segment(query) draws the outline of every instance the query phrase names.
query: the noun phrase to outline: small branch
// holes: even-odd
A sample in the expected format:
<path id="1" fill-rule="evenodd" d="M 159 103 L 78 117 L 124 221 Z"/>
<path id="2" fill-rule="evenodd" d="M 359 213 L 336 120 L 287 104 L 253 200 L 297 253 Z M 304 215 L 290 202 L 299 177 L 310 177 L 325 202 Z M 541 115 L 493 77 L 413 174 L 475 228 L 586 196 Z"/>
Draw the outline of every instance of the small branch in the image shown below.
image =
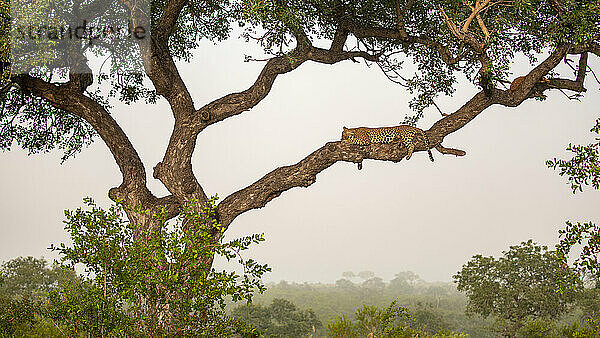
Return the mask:
<path id="1" fill-rule="evenodd" d="M 448 114 L 444 113 L 435 102 L 433 99 L 431 102 L 432 104 L 439 112 L 443 117 L 448 116 Z"/>
<path id="2" fill-rule="evenodd" d="M 445 148 L 440 144 L 435 147 L 440 153 L 447 155 L 446 154 L 458 156 L 463 156 L 467 155 L 465 151 L 451 148 Z"/>
<path id="3" fill-rule="evenodd" d="M 414 4 L 414 0 L 408 0 L 404 7 L 400 7 L 400 0 L 395 0 L 395 9 L 397 17 L 397 25 L 398 31 L 400 34 L 403 40 L 407 39 L 408 35 L 405 29 L 404 20 L 406 14 L 410 8 Z"/>
<path id="4" fill-rule="evenodd" d="M 68 337 L 68 335 L 66 335 L 64 331 L 51 319 L 53 318 L 48 317 L 48 318 L 51 322 L 59 331 L 63 336 Z"/>
<path id="5" fill-rule="evenodd" d="M 597 76 L 593 69 L 589 66 L 588 67 L 589 72 L 593 75 L 593 76 L 596 82 L 600 84 L 600 80 Z"/>
<path id="6" fill-rule="evenodd" d="M 451 33 L 456 37 L 461 40 L 464 40 L 464 34 L 454 23 L 448 16 L 445 12 L 442 7 L 438 5 L 438 8 Z"/>
<path id="7" fill-rule="evenodd" d="M 466 56 L 470 49 L 464 49 L 462 43 L 457 55 L 453 56 L 448 47 L 437 41 L 425 35 L 416 36 L 408 35 L 404 37 L 397 29 L 370 26 L 366 27 L 358 24 L 347 17 L 340 16 L 332 18 L 337 21 L 346 29 L 359 39 L 372 38 L 377 38 L 385 40 L 399 40 L 405 43 L 422 45 L 438 53 L 444 63 L 451 67 L 453 67 Z"/>
<path id="8" fill-rule="evenodd" d="M 561 93 L 567 97 L 567 99 L 576 101 L 580 101 L 581 94 L 580 93 L 576 93 L 572 95 L 567 94 L 563 89 L 559 88 L 558 89 Z"/>
<path id="9" fill-rule="evenodd" d="M 471 15 L 467 19 L 464 24 L 461 31 L 464 34 L 466 34 L 471 23 L 475 17 L 479 21 L 482 29 L 486 35 L 486 37 L 489 37 L 489 33 L 483 24 L 483 22 L 480 16 L 480 12 L 489 4 L 490 0 L 485 0 L 482 2 L 478 1 L 475 7 L 472 6 L 463 0 L 463 1 L 472 11 Z"/>

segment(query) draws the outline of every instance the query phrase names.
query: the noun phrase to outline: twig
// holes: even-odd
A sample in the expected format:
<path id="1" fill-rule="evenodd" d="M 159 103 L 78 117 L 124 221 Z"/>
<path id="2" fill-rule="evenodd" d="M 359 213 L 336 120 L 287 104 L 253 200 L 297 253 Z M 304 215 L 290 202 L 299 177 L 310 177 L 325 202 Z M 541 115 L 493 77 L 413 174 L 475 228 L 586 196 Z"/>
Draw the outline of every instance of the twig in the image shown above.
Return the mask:
<path id="1" fill-rule="evenodd" d="M 49 319 L 54 326 L 61 332 L 63 336 L 67 336 L 61 328 L 50 318 Z"/>
<path id="2" fill-rule="evenodd" d="M 588 65 L 587 67 L 589 71 L 590 72 L 591 72 L 594 77 L 596 81 L 596 82 L 600 84 L 600 80 L 596 75 L 593 69 Z"/>
<path id="3" fill-rule="evenodd" d="M 442 111 L 439 107 L 435 102 L 433 99 L 431 102 L 440 113 L 441 115 L 445 117 L 445 116 L 449 116 L 450 115 L 442 112 Z"/>

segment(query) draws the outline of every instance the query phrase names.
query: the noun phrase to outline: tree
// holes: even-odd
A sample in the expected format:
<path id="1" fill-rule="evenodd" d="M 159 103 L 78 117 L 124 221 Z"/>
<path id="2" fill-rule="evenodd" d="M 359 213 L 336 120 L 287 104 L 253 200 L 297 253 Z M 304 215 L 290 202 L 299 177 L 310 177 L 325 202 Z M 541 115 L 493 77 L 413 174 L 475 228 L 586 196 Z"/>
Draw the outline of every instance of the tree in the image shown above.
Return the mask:
<path id="1" fill-rule="evenodd" d="M 366 281 L 367 280 L 371 278 L 375 277 L 375 273 L 371 271 L 362 271 L 358 273 L 357 276 Z"/>
<path id="2" fill-rule="evenodd" d="M 396 274 L 394 279 L 391 280 L 389 287 L 394 290 L 408 293 L 413 291 L 414 288 L 417 283 L 422 282 L 421 278 L 418 275 L 411 271 L 404 271 Z"/>
<path id="3" fill-rule="evenodd" d="M 295 304 L 288 300 L 280 298 L 275 298 L 269 306 L 256 305 L 252 304 L 240 305 L 233 309 L 232 314 L 233 318 L 238 318 L 256 328 L 264 335 L 270 337 L 297 337 L 309 335 L 322 327 L 322 324 L 311 309 L 303 310 L 298 309 Z"/>
<path id="4" fill-rule="evenodd" d="M 355 289 L 356 287 L 356 285 L 351 281 L 347 279 L 344 278 L 337 280 L 335 284 L 336 286 L 336 287 L 344 289 Z"/>
<path id="5" fill-rule="evenodd" d="M 227 336 L 236 333 L 248 333 L 245 325 L 225 315 L 225 299 L 251 301 L 254 292 L 266 290 L 259 279 L 269 268 L 251 259 L 246 259 L 241 255 L 250 245 L 259 243 L 264 240 L 262 235 L 251 235 L 226 242 L 221 239 L 216 245 L 212 240 L 214 231 L 221 231 L 222 227 L 213 219 L 216 197 L 201 208 L 184 205 L 175 221 L 168 223 L 164 212 L 151 216 L 162 221 L 162 225 L 150 232 L 144 232 L 144 241 L 136 241 L 140 227 L 125 220 L 122 206 L 114 205 L 108 210 L 97 207 L 91 199 L 84 200 L 88 208 L 65 212 L 67 219 L 65 228 L 70 235 L 73 246 L 62 244 L 50 247 L 61 255 L 61 262 L 69 269 L 80 263 L 85 269 L 84 279 L 64 284 L 50 292 L 46 315 L 70 336 L 88 335 L 95 336 L 131 335 L 138 336 L 194 336 L 198 335 L 217 336 Z M 216 256 L 238 260 L 243 273 L 227 272 L 205 267 L 206 257 Z"/>
<path id="6" fill-rule="evenodd" d="M 364 305 L 355 311 L 354 320 L 342 316 L 332 321 L 328 324 L 329 336 L 334 337 L 422 337 L 432 336 L 435 337 L 466 337 L 462 334 L 455 334 L 440 332 L 430 336 L 424 329 L 418 329 L 411 326 L 412 322 L 412 318 L 408 313 L 407 309 L 399 306 L 393 301 L 388 308 L 379 308 L 375 306 L 370 306 Z"/>
<path id="7" fill-rule="evenodd" d="M 353 273 L 355 272 L 350 271 L 346 271 L 342 273 L 342 276 L 346 278 L 353 278 L 357 276 Z"/>
<path id="8" fill-rule="evenodd" d="M 361 287 L 373 291 L 380 292 L 384 290 L 386 286 L 382 278 L 378 277 L 374 277 L 366 280 L 361 284 Z"/>
<path id="9" fill-rule="evenodd" d="M 150 216 L 164 208 L 168 219 L 176 217 L 182 206 L 192 201 L 202 206 L 210 199 L 192 168 L 191 160 L 199 136 L 206 128 L 248 111 L 260 103 L 269 93 L 279 75 L 295 71 L 305 62 L 329 64 L 361 60 L 377 65 L 389 79 L 407 88 L 415 96 L 410 105 L 416 113 L 405 120 L 415 124 L 439 94 L 453 95 L 459 78 L 467 77 L 480 91 L 454 112 L 446 114 L 425 131 L 431 147 L 443 154 L 463 156 L 465 151 L 444 147 L 444 137 L 459 130 L 491 106 L 515 107 L 530 99 L 543 99 L 546 90 L 566 90 L 583 94 L 590 54 L 600 55 L 599 1 L 544 0 L 518 1 L 372 1 L 313 0 L 309 1 L 217 0 L 212 1 L 154 0 L 146 9 L 135 1 L 117 2 L 98 7 L 108 11 L 90 14 L 89 8 L 79 2 L 63 6 L 48 6 L 48 10 L 62 8 L 66 18 L 74 18 L 95 27 L 103 27 L 105 17 L 120 17 L 138 32 L 152 31 L 151 35 L 142 34 L 133 39 L 111 40 L 112 35 L 77 40 L 67 48 L 55 51 L 56 60 L 47 55 L 23 66 L 22 56 L 4 40 L 0 40 L 2 68 L 0 127 L 0 148 L 9 149 L 15 142 L 32 153 L 58 148 L 65 150 L 64 159 L 75 154 L 98 135 L 110 151 L 122 175 L 122 183 L 108 191 L 109 198 L 131 207 L 125 210 L 131 223 L 141 225 L 136 237 L 138 241 L 161 225 Z M 191 52 L 202 38 L 218 41 L 228 37 L 234 24 L 244 27 L 246 38 L 259 42 L 267 54 L 263 69 L 248 89 L 223 96 L 201 107 L 196 106 L 191 93 L 179 74 L 176 61 L 190 61 Z M 361 164 L 364 159 L 400 162 L 408 150 L 399 144 L 343 145 L 337 141 L 327 143 L 295 164 L 275 169 L 255 182 L 223 199 L 216 207 L 215 215 L 225 231 L 240 214 L 262 207 L 286 191 L 296 187 L 307 187 L 314 183 L 318 174 L 340 161 Z M 174 120 L 171 136 L 162 160 L 154 166 L 152 177 L 162 183 L 170 193 L 160 197 L 150 191 L 144 165 L 134 145 L 111 114 L 110 99 L 117 99 L 127 103 L 145 99 L 150 105 L 160 98 L 168 103 Z M 531 59 L 531 69 L 509 89 L 499 88 L 509 82 L 511 61 L 519 53 Z M 561 73 L 557 68 L 561 60 L 579 58 L 575 75 Z M 0 1 L 1 29 L 8 30 L 11 26 L 7 18 L 8 0 Z M 111 59 L 108 71 L 89 62 L 92 56 L 108 55 Z M 213 257 L 208 256 L 203 267 L 211 268 Z M 425 151 L 425 142 L 416 144 L 416 151 Z M 215 231 L 213 240 L 216 244 L 223 232 Z M 91 17 L 81 18 L 76 13 L 88 13 Z M 150 212 L 144 213 L 133 212 L 136 208 Z M 327 41 L 327 48 L 317 47 Z"/>
<path id="10" fill-rule="evenodd" d="M 27 331 L 35 322 L 35 314 L 38 309 L 35 303 L 28 298 L 16 299 L 12 299 L 0 294 L 0 314 L 0 335 L 8 337 L 9 336 L 13 336 L 19 331 Z"/>
<path id="11" fill-rule="evenodd" d="M 431 308 L 424 307 L 420 307 L 412 312 L 412 316 L 419 327 L 423 327 L 427 332 L 432 333 L 436 333 L 440 331 L 449 331 L 451 327 L 438 312 Z"/>
<path id="12" fill-rule="evenodd" d="M 543 318 L 553 319 L 564 313 L 570 303 L 574 301 L 576 294 L 574 290 L 579 284 L 572 279 L 572 272 L 568 265 L 553 251 L 548 251 L 546 246 L 538 246 L 530 240 L 517 246 L 511 246 L 509 250 L 504 252 L 502 257 L 498 258 L 475 255 L 454 277 L 458 290 L 465 292 L 468 298 L 467 312 L 487 317 L 491 315 L 497 318 L 499 324 L 502 328 L 502 335 L 513 337 L 528 319 Z M 558 285 L 570 285 L 574 288 L 561 292 Z"/>
<path id="13" fill-rule="evenodd" d="M 3 263 L 0 267 L 0 295 L 13 299 L 26 299 L 39 301 L 46 298 L 46 294 L 50 291 L 56 288 L 62 283 L 78 278 L 73 270 L 66 269 L 58 265 L 48 266 L 46 259 L 30 257 L 19 257 Z"/>

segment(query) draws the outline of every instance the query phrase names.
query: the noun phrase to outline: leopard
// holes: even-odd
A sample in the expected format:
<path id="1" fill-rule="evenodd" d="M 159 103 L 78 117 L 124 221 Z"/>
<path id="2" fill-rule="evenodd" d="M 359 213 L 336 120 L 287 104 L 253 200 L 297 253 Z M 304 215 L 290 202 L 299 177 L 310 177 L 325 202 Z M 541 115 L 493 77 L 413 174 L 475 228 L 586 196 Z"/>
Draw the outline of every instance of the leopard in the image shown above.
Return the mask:
<path id="1" fill-rule="evenodd" d="M 382 143 L 387 144 L 395 142 L 402 142 L 408 150 L 406 157 L 408 161 L 411 157 L 415 148 L 414 140 L 417 135 L 422 138 L 425 144 L 430 159 L 433 163 L 434 159 L 430 150 L 429 141 L 423 130 L 410 125 L 400 125 L 398 126 L 373 128 L 365 127 L 351 128 L 343 127 L 343 130 L 341 140 L 342 144 L 367 145 L 378 143 Z"/>

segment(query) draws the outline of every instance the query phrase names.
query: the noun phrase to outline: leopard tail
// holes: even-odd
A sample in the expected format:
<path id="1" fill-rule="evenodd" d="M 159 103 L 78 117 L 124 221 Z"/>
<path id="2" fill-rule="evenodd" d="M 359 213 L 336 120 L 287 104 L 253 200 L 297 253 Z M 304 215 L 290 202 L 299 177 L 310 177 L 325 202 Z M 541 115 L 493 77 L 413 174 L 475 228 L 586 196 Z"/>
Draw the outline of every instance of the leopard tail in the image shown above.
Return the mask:
<path id="1" fill-rule="evenodd" d="M 434 161 L 434 159 L 430 150 L 429 141 L 424 131 L 421 131 L 421 133 L 423 137 L 425 145 L 426 146 L 429 157 L 429 158 L 433 163 Z"/>

